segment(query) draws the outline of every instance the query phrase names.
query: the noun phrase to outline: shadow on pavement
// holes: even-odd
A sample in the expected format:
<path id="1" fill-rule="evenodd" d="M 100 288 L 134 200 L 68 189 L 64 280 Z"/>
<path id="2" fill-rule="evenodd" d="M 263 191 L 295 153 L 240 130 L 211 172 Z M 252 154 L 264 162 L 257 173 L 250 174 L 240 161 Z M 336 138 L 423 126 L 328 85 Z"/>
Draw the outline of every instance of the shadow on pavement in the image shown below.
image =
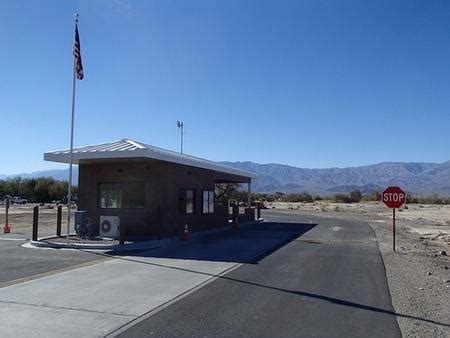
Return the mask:
<path id="1" fill-rule="evenodd" d="M 278 287 L 246 280 L 226 276 L 227 270 L 225 272 L 218 274 L 213 274 L 201 271 L 158 263 L 135 260 L 129 257 L 115 257 L 119 259 L 138 263 L 153 266 L 187 272 L 198 274 L 214 278 L 244 285 L 248 285 L 253 287 L 269 289 L 276 292 L 287 293 L 294 296 L 306 297 L 336 304 L 342 306 L 351 307 L 367 311 L 375 312 L 405 318 L 412 319 L 432 324 L 446 327 L 450 327 L 450 323 L 440 322 L 424 318 L 397 312 L 385 308 L 377 307 L 328 296 L 315 293 Z M 265 254 L 264 257 L 277 250 L 276 248 Z M 259 259 L 264 258 L 261 255 Z"/>
<path id="2" fill-rule="evenodd" d="M 109 255 L 116 256 L 176 259 L 203 261 L 246 263 L 256 264 L 265 257 L 293 240 L 301 236 L 315 227 L 315 224 L 263 222 L 246 226 L 239 229 L 234 229 L 202 236 L 183 242 L 175 243 L 166 247 L 143 250 L 137 252 L 107 253 Z"/>
<path id="3" fill-rule="evenodd" d="M 147 265 L 204 275 L 209 277 L 259 288 L 263 288 L 296 296 L 306 297 L 336 304 L 342 306 L 351 307 L 399 317 L 407 318 L 450 328 L 450 323 L 439 322 L 424 318 L 396 312 L 389 309 L 373 306 L 300 290 L 283 288 L 226 276 L 228 270 L 223 273 L 217 274 L 156 262 L 139 260 L 138 257 L 185 259 L 212 261 L 220 261 L 256 264 L 265 257 L 314 228 L 317 224 L 285 223 L 267 222 L 224 233 L 208 235 L 200 239 L 174 246 L 177 250 L 170 248 L 163 250 L 148 251 L 125 256 L 114 255 L 115 258 Z M 260 240 L 273 242 L 265 242 L 264 250 L 257 254 L 251 244 L 253 256 L 249 256 L 249 243 Z M 245 250 L 246 255 L 236 256 L 233 251 Z M 219 246 L 222 250 L 212 250 L 213 246 Z M 99 254 L 111 257 L 108 254 Z M 227 242 L 228 246 L 223 244 Z"/>

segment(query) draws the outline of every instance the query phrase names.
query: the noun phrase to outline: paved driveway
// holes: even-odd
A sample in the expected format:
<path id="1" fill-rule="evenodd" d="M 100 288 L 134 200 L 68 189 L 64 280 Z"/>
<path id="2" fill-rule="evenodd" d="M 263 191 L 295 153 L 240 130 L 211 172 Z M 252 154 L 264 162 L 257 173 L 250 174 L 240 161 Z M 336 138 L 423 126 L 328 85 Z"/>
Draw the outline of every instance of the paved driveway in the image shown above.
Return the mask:
<path id="1" fill-rule="evenodd" d="M 392 306 L 383 263 L 373 232 L 367 224 L 362 222 L 304 216 L 291 212 L 268 212 L 263 215 L 271 221 L 284 224 L 302 222 L 319 223 L 314 228 L 270 254 L 256 264 L 246 264 L 232 271 L 178 302 L 142 320 L 123 331 L 115 332 L 124 337 L 158 336 L 163 337 L 194 337 L 198 336 L 213 337 L 401 337 Z"/>
<path id="2" fill-rule="evenodd" d="M 150 313 L 154 312 L 178 300 L 246 262 L 254 266 L 274 250 L 310 230 L 315 225 L 265 223 L 236 230 L 230 230 L 196 238 L 188 242 L 178 243 L 164 248 L 142 252 L 131 256 L 118 256 L 95 264 L 0 288 L 0 317 L 3 323 L 0 327 L 0 336 L 78 337 L 103 336 Z M 39 249 L 27 249 L 38 254 Z"/>

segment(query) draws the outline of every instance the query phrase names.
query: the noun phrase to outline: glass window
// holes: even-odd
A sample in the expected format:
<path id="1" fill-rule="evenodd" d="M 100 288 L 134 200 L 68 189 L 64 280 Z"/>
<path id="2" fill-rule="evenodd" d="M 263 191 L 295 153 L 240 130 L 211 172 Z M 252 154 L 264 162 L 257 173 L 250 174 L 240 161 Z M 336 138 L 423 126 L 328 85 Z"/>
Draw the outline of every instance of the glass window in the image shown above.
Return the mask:
<path id="1" fill-rule="evenodd" d="M 180 190 L 179 205 L 179 209 L 180 213 L 185 214 L 194 214 L 195 210 L 195 191 L 191 189 L 182 189 Z"/>
<path id="2" fill-rule="evenodd" d="M 144 208 L 145 194 L 145 182 L 134 182 L 132 183 L 122 183 L 122 195 L 123 193 L 122 202 L 122 208 Z"/>
<path id="3" fill-rule="evenodd" d="M 186 190 L 186 206 L 185 210 L 186 214 L 193 214 L 195 209 L 194 210 L 195 200 L 195 194 L 194 190 Z"/>
<path id="4" fill-rule="evenodd" d="M 99 186 L 99 204 L 100 208 L 120 208 L 122 203 L 122 193 L 120 188 L 120 184 L 116 183 L 100 183 Z"/>
<path id="5" fill-rule="evenodd" d="M 207 190 L 203 191 L 202 198 L 203 201 L 202 206 L 202 213 L 205 214 L 214 213 L 214 192 L 212 191 L 205 191 Z"/>
<path id="6" fill-rule="evenodd" d="M 145 182 L 121 182 L 119 183 L 100 183 L 98 187 L 99 205 L 100 208 L 144 208 L 145 196 Z"/>
<path id="7" fill-rule="evenodd" d="M 208 200 L 209 204 L 209 213 L 214 213 L 214 193 L 213 191 L 209 191 L 209 202 Z"/>
<path id="8" fill-rule="evenodd" d="M 208 196 L 208 191 L 203 191 L 202 200 L 202 213 L 204 214 L 208 213 L 208 208 L 209 210 L 208 204 L 209 194 Z"/>

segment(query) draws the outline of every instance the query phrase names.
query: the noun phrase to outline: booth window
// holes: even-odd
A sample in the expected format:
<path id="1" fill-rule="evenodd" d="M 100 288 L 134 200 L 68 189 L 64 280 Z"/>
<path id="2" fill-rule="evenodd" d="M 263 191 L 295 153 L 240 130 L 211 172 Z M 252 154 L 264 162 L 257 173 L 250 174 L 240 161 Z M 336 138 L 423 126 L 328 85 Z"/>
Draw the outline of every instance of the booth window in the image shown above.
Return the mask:
<path id="1" fill-rule="evenodd" d="M 202 195 L 203 199 L 202 208 L 202 213 L 205 214 L 209 214 L 214 213 L 214 193 L 215 192 L 211 191 L 204 190 Z"/>
<path id="2" fill-rule="evenodd" d="M 181 189 L 180 192 L 179 204 L 180 208 L 180 213 L 185 214 L 194 214 L 195 212 L 195 191 L 191 189 Z"/>
<path id="3" fill-rule="evenodd" d="M 99 208 L 105 209 L 114 208 L 139 209 L 144 208 L 145 194 L 145 182 L 121 182 L 119 183 L 99 183 L 98 188 L 99 203 Z"/>

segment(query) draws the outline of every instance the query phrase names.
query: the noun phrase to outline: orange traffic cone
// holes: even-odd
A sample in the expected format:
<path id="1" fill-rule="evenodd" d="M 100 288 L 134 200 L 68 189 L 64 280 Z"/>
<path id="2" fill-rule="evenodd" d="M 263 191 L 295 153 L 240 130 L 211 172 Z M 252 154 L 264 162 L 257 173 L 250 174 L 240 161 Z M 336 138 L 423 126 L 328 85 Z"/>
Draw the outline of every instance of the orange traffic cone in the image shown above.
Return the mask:
<path id="1" fill-rule="evenodd" d="M 4 231 L 4 233 L 10 233 L 11 229 L 11 226 L 9 224 L 5 224 L 3 229 Z"/>
<path id="2" fill-rule="evenodd" d="M 188 225 L 186 224 L 184 228 L 183 237 L 182 235 L 182 240 L 185 241 L 189 240 L 189 234 Z"/>

